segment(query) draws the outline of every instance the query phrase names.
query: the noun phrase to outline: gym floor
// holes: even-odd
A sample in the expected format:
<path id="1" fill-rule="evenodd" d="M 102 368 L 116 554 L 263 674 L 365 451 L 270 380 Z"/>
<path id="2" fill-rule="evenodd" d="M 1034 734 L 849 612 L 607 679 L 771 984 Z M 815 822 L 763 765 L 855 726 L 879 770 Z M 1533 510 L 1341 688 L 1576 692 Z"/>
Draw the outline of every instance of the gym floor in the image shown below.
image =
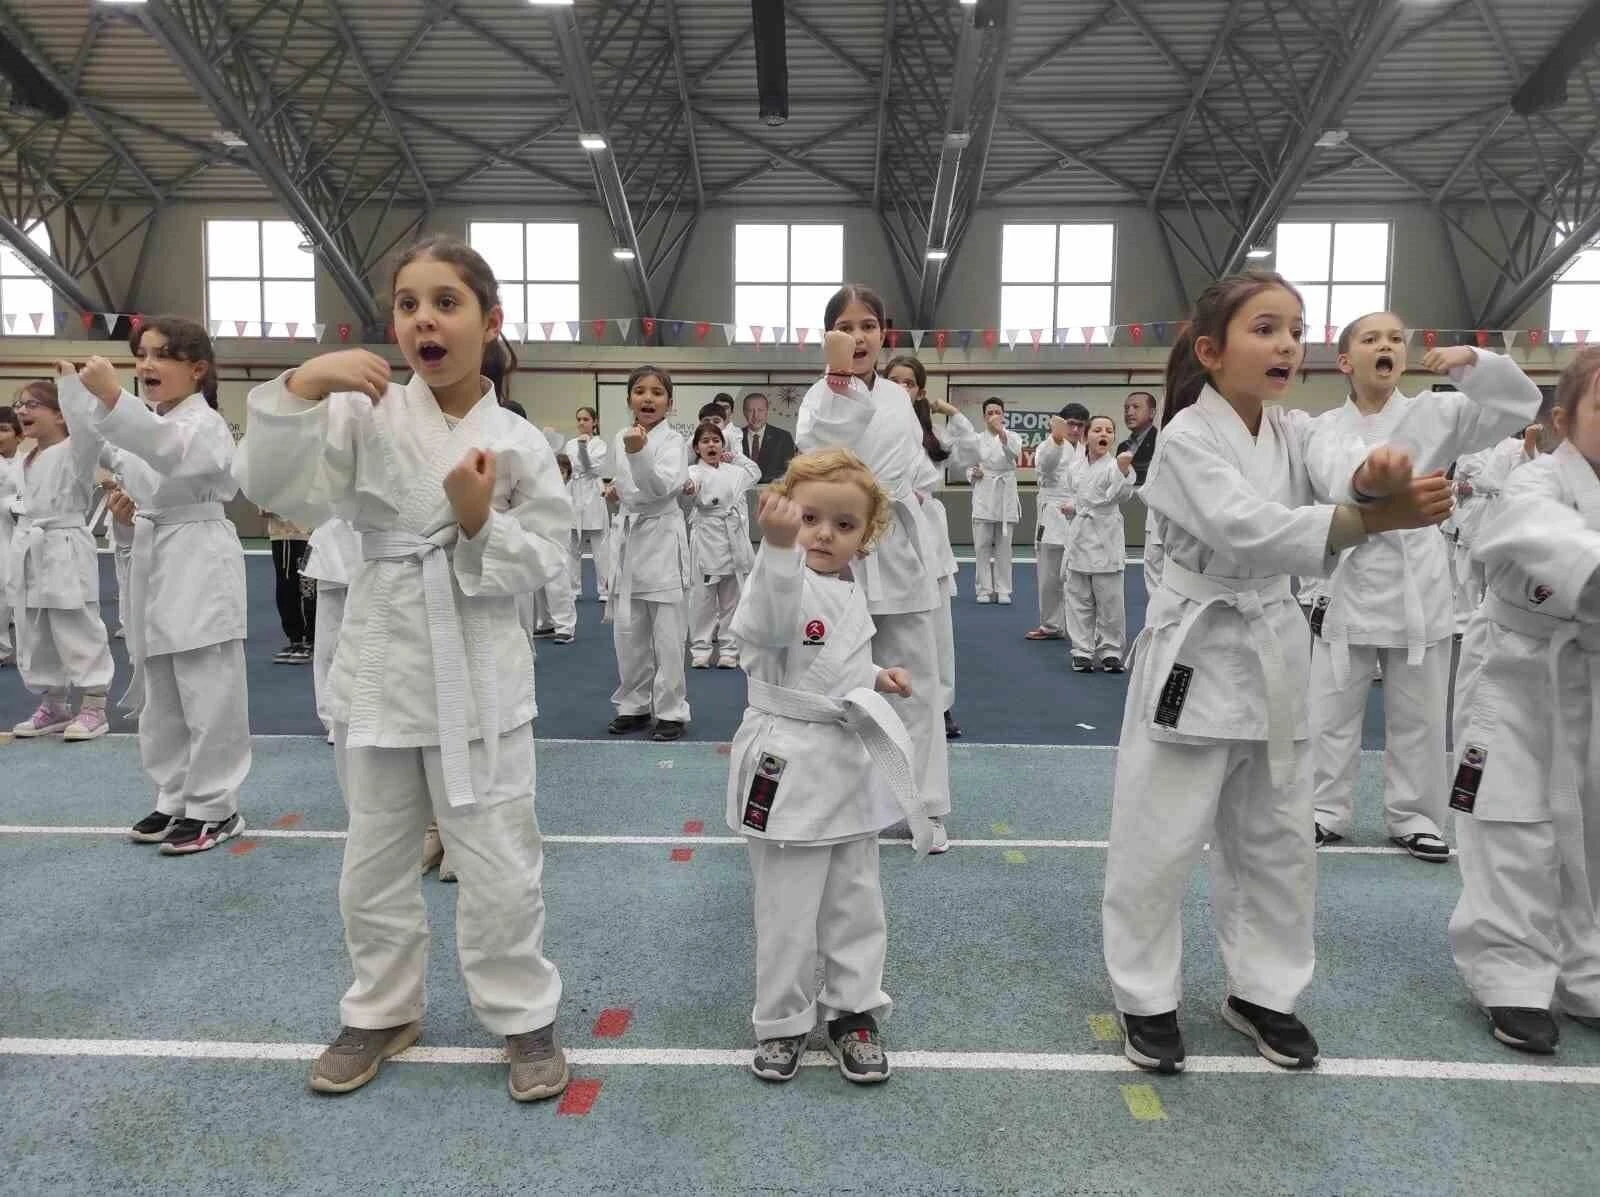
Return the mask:
<path id="1" fill-rule="evenodd" d="M 900 843 L 883 856 L 891 941 L 886 985 L 898 1004 L 884 1034 L 896 1075 L 884 1087 L 852 1088 L 819 1053 L 789 1086 L 767 1086 L 749 1075 L 752 940 L 747 862 L 722 820 L 726 749 L 741 701 L 737 673 L 691 673 L 695 740 L 667 746 L 603 736 L 614 667 L 596 603 L 581 604 L 578 643 L 540 648 L 539 813 L 547 839 L 548 952 L 565 978 L 561 1031 L 577 1080 L 562 1100 L 528 1108 L 509 1100 L 498 1041 L 473 1021 L 455 963 L 451 886 L 423 881 L 435 933 L 424 1039 L 360 1093 L 330 1100 L 305 1090 L 306 1068 L 336 1028 L 338 998 L 349 979 L 335 899 L 344 818 L 328 749 L 311 714 L 308 671 L 269 663 L 281 640 L 270 611 L 270 563 L 252 556 L 251 717 L 260 737 L 243 804 L 249 835 L 201 858 L 166 858 L 125 841 L 124 828 L 151 805 L 131 735 L 80 746 L 16 741 L 0 748 L 0 1087 L 8 1098 L 0 1132 L 4 1192 L 463 1192 L 1484 1193 L 1592 1194 L 1600 1035 L 1566 1022 L 1559 1056 L 1545 1063 L 1496 1045 L 1455 978 L 1443 932 L 1460 883 L 1455 867 L 1419 864 L 1386 845 L 1378 818 L 1379 754 L 1362 760 L 1358 834 L 1321 856 L 1318 975 L 1301 1010 L 1325 1051 L 1317 1072 L 1290 1076 L 1259 1059 L 1216 1013 L 1224 991 L 1201 874 L 1186 911 L 1189 1073 L 1171 1079 L 1139 1073 L 1123 1060 L 1100 958 L 1098 908 L 1124 679 L 1068 673 L 1063 646 L 1020 641 L 1033 616 L 1031 567 L 1019 566 L 1015 607 L 976 607 L 967 576 L 957 608 L 963 740 L 952 747 L 953 852 L 921 863 Z M 11 669 L 0 674 L 0 700 L 21 719 L 27 699 Z M 1128 571 L 1131 627 L 1143 612 L 1138 570 Z"/>

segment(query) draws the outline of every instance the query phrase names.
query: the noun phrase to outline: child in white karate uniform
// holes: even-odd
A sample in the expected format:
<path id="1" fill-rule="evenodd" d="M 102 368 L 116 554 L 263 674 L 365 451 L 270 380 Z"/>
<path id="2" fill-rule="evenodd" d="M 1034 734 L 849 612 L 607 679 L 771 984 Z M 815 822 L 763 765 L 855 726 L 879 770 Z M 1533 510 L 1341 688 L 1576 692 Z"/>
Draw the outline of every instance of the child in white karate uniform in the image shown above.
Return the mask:
<path id="1" fill-rule="evenodd" d="M 610 466 L 608 446 L 601 436 L 598 414 L 593 407 L 583 406 L 576 409 L 577 435 L 567 441 L 560 451 L 570 462 L 571 474 L 567 487 L 574 513 L 571 543 L 571 590 L 575 599 L 582 595 L 581 555 L 587 550 L 593 558 L 599 602 L 608 602 L 609 564 L 607 534 L 610 518 L 604 492 Z"/>
<path id="2" fill-rule="evenodd" d="M 744 455 L 725 461 L 729 440 L 719 426 L 707 418 L 696 430 L 693 446 L 698 460 L 690 467 L 683 491 L 689 500 L 689 532 L 693 579 L 690 594 L 690 651 L 692 668 L 710 668 L 714 657 L 719 668 L 739 668 L 739 645 L 731 626 L 743 582 L 754 560 L 745 522 L 746 495 L 760 479 L 759 466 Z"/>
<path id="3" fill-rule="evenodd" d="M 15 652 L 21 678 L 29 690 L 44 697 L 31 717 L 11 729 L 19 739 L 60 734 L 68 742 L 97 739 L 109 729 L 104 703 L 114 670 L 106 629 L 99 612 L 99 574 L 95 541 L 85 523 L 96 493 L 95 473 L 104 443 L 85 428 L 82 435 L 71 436 L 80 415 L 63 411 L 54 381 L 38 380 L 20 389 L 15 405 L 23 436 L 36 445 L 14 467 L 19 495 L 13 502 L 15 525 L 10 544 L 7 577 L 10 610 L 15 621 Z M 80 709 L 74 716 L 69 701 L 71 689 L 80 695 Z"/>
<path id="4" fill-rule="evenodd" d="M 758 517 L 765 538 L 734 621 L 749 678 L 748 706 L 731 746 L 726 823 L 746 837 L 753 876 L 756 935 L 756 998 L 752 1018 L 759 1043 L 751 1068 L 762 1079 L 786 1082 L 796 1074 L 808 1034 L 821 1022 L 843 1077 L 855 1083 L 882 1082 L 890 1072 L 877 1027 L 892 1005 L 882 986 L 887 934 L 879 876 L 878 832 L 904 818 L 920 854 L 932 844 L 933 828 L 915 791 L 909 734 L 880 693 L 904 695 L 912 683 L 906 670 L 874 664 L 871 647 L 874 628 L 865 598 L 848 572 L 888 526 L 892 505 L 860 460 L 844 449 L 798 455 L 761 501 Z"/>
<path id="5" fill-rule="evenodd" d="M 683 437 L 665 421 L 672 408 L 671 376 L 656 367 L 635 368 L 628 381 L 628 401 L 635 423 L 617 435 L 613 455 L 613 482 L 620 506 L 620 528 L 613 542 L 611 596 L 606 618 L 613 623 L 620 684 L 611 698 L 618 712 L 606 729 L 614 736 L 650 729 L 652 741 L 672 741 L 682 738 L 690 716 L 685 679 L 686 612 L 690 573 L 688 534 L 679 498 L 688 477 L 687 447 Z"/>
<path id="6" fill-rule="evenodd" d="M 524 618 L 530 638 L 548 639 L 557 644 L 570 644 L 574 642 L 577 619 L 575 600 L 575 584 L 570 573 L 566 576 L 555 578 L 526 598 Z M 557 452 L 556 459 L 564 484 L 571 496 L 572 463 L 565 453 Z"/>
<path id="7" fill-rule="evenodd" d="M 1038 489 L 1036 525 L 1037 579 L 1040 625 L 1024 634 L 1029 641 L 1060 640 L 1066 638 L 1065 581 L 1064 557 L 1069 521 L 1060 506 L 1072 500 L 1076 474 L 1085 456 L 1083 440 L 1090 414 L 1084 404 L 1068 403 L 1050 420 L 1050 431 L 1036 449 L 1035 466 Z"/>
<path id="8" fill-rule="evenodd" d="M 9 406 L 0 408 L 0 668 L 11 662 L 14 650 L 12 627 L 13 621 L 8 596 L 9 548 L 18 512 L 12 508 L 19 505 L 19 480 L 21 425 L 15 410 Z"/>
<path id="9" fill-rule="evenodd" d="M 565 1090 L 569 1069 L 554 1032 L 562 980 L 543 952 L 542 842 L 535 817 L 534 688 L 531 650 L 518 619 L 516 598 L 567 570 L 571 510 L 549 444 L 538 430 L 499 403 L 483 359 L 503 352 L 498 285 L 482 256 L 455 238 L 434 235 L 405 252 L 395 273 L 393 315 L 398 346 L 413 374 L 406 387 L 390 384 L 388 363 L 364 349 L 327 354 L 251 391 L 248 428 L 235 467 L 248 498 L 313 528 L 335 513 L 361 533 L 364 566 L 354 579 L 328 682 L 328 698 L 350 816 L 339 899 L 355 979 L 341 1003 L 341 1032 L 311 1069 L 310 1085 L 317 1092 L 346 1093 L 371 1082 L 383 1061 L 414 1043 L 420 1034 L 429 937 L 417 853 L 432 817 L 461 879 L 456 911 L 459 964 L 479 1021 L 507 1043 L 509 1092 L 518 1102 L 549 1098 Z"/>
<path id="10" fill-rule="evenodd" d="M 1120 504 L 1134 493 L 1134 473 L 1131 454 L 1114 455 L 1115 425 L 1108 415 L 1091 418 L 1087 430 L 1085 461 L 1074 471 L 1072 498 L 1060 506 L 1061 513 L 1070 519 L 1062 560 L 1067 630 L 1072 645 L 1071 662 L 1075 672 L 1092 672 L 1096 666 L 1109 673 L 1122 673 L 1123 642 L 1126 634 L 1124 599 L 1125 523 Z"/>
<path id="11" fill-rule="evenodd" d="M 967 469 L 972 486 L 972 520 L 975 557 L 976 601 L 981 604 L 994 603 L 1009 605 L 1012 601 L 1012 557 L 1014 529 L 1021 517 L 1016 472 L 1022 449 L 1021 437 L 1005 427 L 1006 416 L 1003 401 L 992 397 L 983 403 L 984 425 L 976 438 L 978 461 Z"/>

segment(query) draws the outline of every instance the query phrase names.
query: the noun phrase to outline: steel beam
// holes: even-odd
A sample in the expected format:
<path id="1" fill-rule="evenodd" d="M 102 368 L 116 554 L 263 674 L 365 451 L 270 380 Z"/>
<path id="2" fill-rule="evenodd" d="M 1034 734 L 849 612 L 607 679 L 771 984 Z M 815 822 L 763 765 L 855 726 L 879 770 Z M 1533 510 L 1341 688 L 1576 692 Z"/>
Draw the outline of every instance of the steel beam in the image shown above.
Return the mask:
<path id="1" fill-rule="evenodd" d="M 971 143 L 974 101 L 976 93 L 983 38 L 968 15 L 961 23 L 947 108 L 943 140 L 928 218 L 924 258 L 914 311 L 915 327 L 928 327 L 933 320 L 939 285 L 947 259 L 933 260 L 927 254 L 939 251 L 949 254 L 955 196 L 964 152 Z"/>
<path id="2" fill-rule="evenodd" d="M 1244 0 L 1231 0 L 1216 33 L 1206 64 L 1199 76 L 1190 80 L 1191 98 L 1179 120 L 1150 193 L 1150 205 L 1152 209 L 1158 204 L 1163 185 L 1183 145 L 1190 126 L 1201 105 L 1214 73 L 1227 48 L 1227 42 Z"/>
<path id="3" fill-rule="evenodd" d="M 1580 252 L 1600 234 L 1600 207 L 1596 207 L 1587 218 L 1567 233 L 1560 243 L 1544 255 L 1508 294 L 1503 297 L 1494 308 L 1486 313 L 1484 323 L 1486 327 L 1506 327 L 1548 287 Z"/>
<path id="4" fill-rule="evenodd" d="M 22 228 L 7 218 L 0 216 L 0 238 L 9 243 L 17 254 L 21 257 L 66 300 L 73 304 L 77 311 L 96 311 L 103 310 L 100 304 L 88 296 L 79 283 L 65 268 L 30 239 Z"/>
<path id="5" fill-rule="evenodd" d="M 886 152 L 885 138 L 888 118 L 889 85 L 894 58 L 894 45 L 893 40 L 898 8 L 898 0 L 885 0 L 885 9 L 874 144 L 872 205 L 875 212 L 881 212 L 881 189 L 883 164 Z"/>
<path id="6" fill-rule="evenodd" d="M 689 154 L 698 207 L 702 209 L 706 206 L 706 193 L 691 102 L 689 77 L 682 39 L 677 0 L 663 0 L 666 9 L 667 23 L 671 41 L 678 94 L 686 126 Z"/>
<path id="7" fill-rule="evenodd" d="M 369 67 L 353 29 L 338 0 L 334 0 L 326 6 L 340 41 L 359 75 L 371 92 L 379 111 L 389 128 L 401 156 L 418 186 L 425 208 L 431 210 L 435 205 L 435 199 L 429 183 L 412 149 L 401 125 L 385 100 L 377 79 Z"/>

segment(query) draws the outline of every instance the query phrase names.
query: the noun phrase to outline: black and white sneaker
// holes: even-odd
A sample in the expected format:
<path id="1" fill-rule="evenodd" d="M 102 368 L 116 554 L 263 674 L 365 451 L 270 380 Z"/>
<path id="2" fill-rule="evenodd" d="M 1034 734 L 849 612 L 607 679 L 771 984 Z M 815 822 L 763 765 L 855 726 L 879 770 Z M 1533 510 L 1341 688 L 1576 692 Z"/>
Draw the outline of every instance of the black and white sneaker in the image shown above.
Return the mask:
<path id="1" fill-rule="evenodd" d="M 1071 659 L 1071 667 L 1074 672 L 1085 673 L 1093 672 L 1093 665 L 1092 661 L 1089 657 L 1073 655 Z"/>
<path id="2" fill-rule="evenodd" d="M 843 1016 L 828 1022 L 827 1047 L 838 1063 L 840 1072 L 848 1081 L 859 1084 L 880 1083 L 890 1077 L 890 1065 L 881 1044 L 875 1020 L 870 1014 L 862 1013 Z"/>
<path id="3" fill-rule="evenodd" d="M 1494 1036 L 1499 1041 L 1517 1050 L 1535 1054 L 1549 1055 L 1555 1053 L 1559 1039 L 1559 1029 L 1550 1011 L 1535 1008 L 1491 1007 L 1485 1011 L 1491 1022 Z"/>
<path id="4" fill-rule="evenodd" d="M 1446 842 L 1437 835 L 1426 833 L 1417 833 L 1401 837 L 1390 837 L 1393 842 L 1417 859 L 1433 863 L 1443 863 L 1449 860 L 1450 850 Z"/>
<path id="5" fill-rule="evenodd" d="M 241 834 L 245 827 L 242 817 L 236 813 L 224 821 L 204 821 L 186 818 L 178 820 L 169 837 L 161 846 L 160 850 L 163 855 L 180 855 L 204 852 Z"/>
<path id="6" fill-rule="evenodd" d="M 569 631 L 557 631 L 552 638 L 554 643 L 566 645 L 574 642 L 575 636 L 573 632 Z"/>
<path id="7" fill-rule="evenodd" d="M 1319 823 L 1315 823 L 1315 843 L 1318 848 L 1344 841 L 1344 837 L 1340 834 L 1329 831 Z"/>
<path id="8" fill-rule="evenodd" d="M 1151 1016 L 1130 1015 L 1119 1011 L 1117 1017 L 1124 1030 L 1124 1054 L 1132 1062 L 1141 1068 L 1165 1074 L 1174 1074 L 1184 1070 L 1186 1055 L 1176 1010 Z"/>
<path id="9" fill-rule="evenodd" d="M 159 843 L 168 839 L 179 821 L 179 817 L 165 814 L 158 811 L 153 811 L 130 828 L 130 840 L 141 843 Z"/>
<path id="10" fill-rule="evenodd" d="M 785 1082 L 797 1075 L 808 1037 L 803 1035 L 762 1040 L 758 1045 L 751 1062 L 751 1071 L 760 1079 L 777 1082 Z"/>
<path id="11" fill-rule="evenodd" d="M 1253 1040 L 1259 1054 L 1271 1062 L 1287 1069 L 1307 1069 L 1315 1066 L 1319 1059 L 1318 1045 L 1310 1031 L 1296 1016 L 1268 1009 L 1229 995 L 1222 1008 L 1223 1019 L 1233 1028 Z"/>
<path id="12" fill-rule="evenodd" d="M 290 643 L 279 650 L 272 658 L 274 663 L 285 664 L 297 663 L 298 645 Z"/>
<path id="13" fill-rule="evenodd" d="M 1120 659 L 1115 656 L 1107 656 L 1101 662 L 1100 666 L 1102 671 L 1108 673 L 1124 673 L 1124 667 Z"/>

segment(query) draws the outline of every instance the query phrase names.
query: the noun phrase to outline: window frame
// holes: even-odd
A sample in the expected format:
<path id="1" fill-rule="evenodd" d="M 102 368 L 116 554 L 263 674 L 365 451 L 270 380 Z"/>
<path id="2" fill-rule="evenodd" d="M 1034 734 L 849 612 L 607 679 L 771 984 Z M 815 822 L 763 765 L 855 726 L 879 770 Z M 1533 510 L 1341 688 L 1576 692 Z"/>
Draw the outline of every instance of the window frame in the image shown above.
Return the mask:
<path id="1" fill-rule="evenodd" d="M 1095 335 L 1091 344 L 1108 345 L 1112 339 L 1106 328 L 1114 328 L 1119 257 L 1118 248 L 1118 224 L 1115 220 L 1088 219 L 1060 221 L 1038 220 L 1005 221 L 1001 222 L 1000 273 L 998 304 L 1000 324 L 1004 325 L 1005 294 L 1007 289 L 1049 289 L 1052 316 L 1050 326 L 1043 330 L 1046 343 L 1055 343 L 1062 331 L 1071 336 L 1080 332 L 1083 324 L 1070 325 L 1062 323 L 1061 294 L 1064 290 L 1106 289 L 1108 297 L 1105 319 L 1094 321 Z M 1060 272 L 1061 239 L 1063 228 L 1105 228 L 1109 235 L 1110 259 L 1109 277 L 1103 280 L 1062 280 Z M 1051 281 L 1032 280 L 1007 282 L 1004 269 L 1004 240 L 1007 229 L 1012 227 L 1047 228 L 1052 230 Z M 1021 331 L 1031 332 L 1031 328 L 1016 327 Z"/>
<path id="2" fill-rule="evenodd" d="M 831 288 L 835 291 L 844 286 L 845 236 L 845 222 L 833 220 L 735 220 L 731 232 L 732 280 L 730 305 L 734 328 L 734 344 L 756 344 L 755 336 L 746 332 L 752 325 L 738 319 L 739 304 L 738 300 L 740 287 L 782 287 L 784 292 L 786 322 L 783 326 L 786 344 L 798 344 L 794 291 L 798 288 Z M 751 280 L 741 282 L 739 275 L 738 238 L 740 227 L 782 227 L 785 231 L 785 259 L 783 281 Z M 840 277 L 837 282 L 795 281 L 793 277 L 794 261 L 794 232 L 795 228 L 826 228 L 838 230 L 840 242 Z M 804 326 L 813 334 L 812 340 L 819 341 L 825 331 L 819 318 L 817 324 Z M 763 343 L 771 343 L 771 336 L 763 336 Z M 764 332 L 777 326 L 763 325 Z"/>
<path id="3" fill-rule="evenodd" d="M 302 239 L 306 235 L 296 221 L 277 217 L 207 217 L 202 225 L 202 250 L 204 269 L 204 294 L 206 326 L 214 339 L 249 337 L 248 325 L 256 325 L 260 339 L 316 339 L 317 268 L 315 250 L 310 251 L 311 271 L 310 276 L 273 274 L 266 273 L 265 227 L 270 224 L 291 226 Z M 258 274 L 254 276 L 213 274 L 210 259 L 210 226 L 223 223 L 254 223 L 257 227 L 256 238 Z M 213 316 L 210 308 L 213 282 L 254 283 L 258 291 L 261 319 L 245 321 L 247 332 L 237 332 L 237 320 Z M 310 284 L 312 309 L 305 319 L 293 321 L 297 329 L 291 334 L 288 329 L 289 321 L 267 319 L 267 285 L 274 283 Z M 274 326 L 283 327 L 282 336 L 270 332 Z"/>
<path id="4" fill-rule="evenodd" d="M 571 316 L 549 321 L 552 325 L 549 342 L 574 343 L 580 338 L 570 330 L 569 324 L 581 324 L 582 274 L 582 224 L 576 220 L 524 220 L 512 219 L 469 219 L 466 228 L 466 242 L 475 248 L 472 231 L 479 226 L 516 227 L 519 233 L 521 269 L 518 276 L 529 276 L 528 261 L 528 229 L 533 226 L 570 228 L 577 250 L 574 256 L 577 272 L 576 277 L 526 277 L 508 278 L 496 273 L 503 301 L 508 286 L 521 288 L 521 313 L 526 339 L 533 339 L 532 330 L 546 322 L 529 316 L 529 288 L 539 286 L 570 286 L 577 289 L 577 304 Z"/>
<path id="5" fill-rule="evenodd" d="M 1596 266 L 1600 268 L 1600 239 L 1596 239 L 1585 248 L 1579 250 L 1551 285 L 1548 323 L 1551 330 L 1569 332 L 1581 331 L 1600 340 L 1600 269 L 1594 269 L 1590 277 L 1568 281 L 1566 277 L 1586 265 L 1585 259 L 1592 257 Z M 1557 322 L 1556 313 L 1561 292 L 1580 292 L 1587 297 L 1578 305 L 1585 311 L 1578 322 L 1566 321 Z M 1559 235 L 1563 241 L 1570 231 L 1563 231 Z"/>
<path id="6" fill-rule="evenodd" d="M 1311 312 L 1306 312 L 1307 340 L 1314 343 L 1331 342 L 1335 338 L 1327 336 L 1327 330 L 1332 327 L 1336 338 L 1339 328 L 1332 319 L 1335 288 L 1343 286 L 1383 286 L 1383 304 L 1371 311 L 1386 310 L 1392 298 L 1392 285 L 1395 244 L 1394 220 L 1390 219 L 1330 219 L 1282 220 L 1273 230 L 1273 263 L 1277 267 L 1278 237 L 1283 226 L 1302 226 L 1325 225 L 1329 228 L 1327 264 L 1324 277 L 1315 279 L 1284 276 L 1295 288 L 1320 287 L 1324 293 L 1324 307 L 1320 319 L 1314 318 Z M 1383 225 L 1386 231 L 1384 276 L 1381 280 L 1361 278 L 1335 278 L 1335 264 L 1337 256 L 1338 230 L 1340 225 Z"/>
<path id="7" fill-rule="evenodd" d="M 48 279 L 35 270 L 19 252 L 7 245 L 8 257 L 15 260 L 17 269 L 7 270 L 8 262 L 0 261 L 0 331 L 7 335 L 53 337 L 60 331 L 57 321 L 55 292 Z M 36 282 L 43 285 L 50 299 L 45 309 L 38 313 L 12 310 L 4 299 L 7 282 Z M 47 224 L 41 220 L 36 220 L 24 230 L 28 239 L 51 258 L 55 258 L 53 239 Z M 38 329 L 32 328 L 30 316 L 40 314 L 42 319 Z M 5 317 L 12 317 L 12 327 L 6 327 Z M 19 328 L 18 322 L 27 322 Z"/>

